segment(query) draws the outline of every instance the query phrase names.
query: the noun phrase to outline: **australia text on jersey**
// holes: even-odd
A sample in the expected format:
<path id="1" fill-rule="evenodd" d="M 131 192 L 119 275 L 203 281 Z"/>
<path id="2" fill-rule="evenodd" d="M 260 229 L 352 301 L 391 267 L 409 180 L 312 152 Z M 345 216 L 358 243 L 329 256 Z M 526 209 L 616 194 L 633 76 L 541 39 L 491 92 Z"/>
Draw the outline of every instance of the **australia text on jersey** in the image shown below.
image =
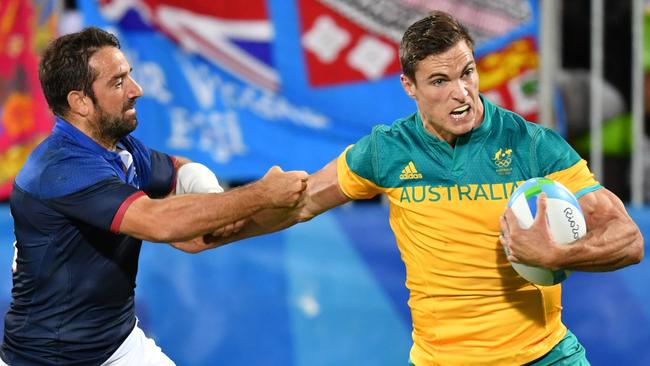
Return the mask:
<path id="1" fill-rule="evenodd" d="M 448 186 L 441 186 L 423 185 L 405 186 L 400 188 L 400 202 L 412 203 L 427 202 L 436 202 L 441 201 L 445 202 L 454 201 L 473 201 L 484 200 L 488 201 L 501 200 L 507 200 L 518 187 L 518 182 L 501 182 L 503 183 L 458 185 Z"/>

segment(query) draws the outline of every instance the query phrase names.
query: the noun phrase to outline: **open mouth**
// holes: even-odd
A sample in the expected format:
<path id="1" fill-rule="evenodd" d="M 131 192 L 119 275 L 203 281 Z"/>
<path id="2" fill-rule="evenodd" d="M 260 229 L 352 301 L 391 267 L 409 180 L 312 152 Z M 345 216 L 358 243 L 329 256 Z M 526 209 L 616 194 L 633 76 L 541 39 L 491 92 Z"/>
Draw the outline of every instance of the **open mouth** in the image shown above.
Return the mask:
<path id="1" fill-rule="evenodd" d="M 454 119 L 460 119 L 464 117 L 469 113 L 470 107 L 469 105 L 464 105 L 462 106 L 457 108 L 453 110 L 450 114 Z"/>

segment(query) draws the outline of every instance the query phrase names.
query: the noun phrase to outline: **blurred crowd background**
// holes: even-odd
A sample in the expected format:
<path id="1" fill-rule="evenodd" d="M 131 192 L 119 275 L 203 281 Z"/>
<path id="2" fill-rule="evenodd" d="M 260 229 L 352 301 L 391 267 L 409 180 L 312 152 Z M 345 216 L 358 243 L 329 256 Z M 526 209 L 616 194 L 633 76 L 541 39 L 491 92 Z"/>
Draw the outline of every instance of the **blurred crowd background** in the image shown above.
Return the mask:
<path id="1" fill-rule="evenodd" d="M 398 45 L 404 29 L 431 9 L 448 10 L 466 24 L 477 41 L 476 54 L 482 94 L 536 123 L 546 114 L 549 126 L 559 131 L 585 159 L 590 160 L 592 104 L 601 111 L 603 169 L 597 178 L 627 203 L 631 201 L 632 151 L 644 151 L 642 204 L 630 209 L 647 237 L 650 232 L 650 149 L 634 142 L 633 24 L 635 0 L 604 1 L 602 78 L 592 76 L 592 0 L 557 1 L 557 12 L 543 13 L 542 0 L 257 0 L 235 1 L 155 0 L 0 0 L 0 202 L 7 200 L 14 177 L 30 152 L 48 133 L 54 121 L 39 88 L 37 66 L 40 52 L 52 38 L 93 24 L 116 33 L 145 94 L 137 103 L 140 125 L 134 134 L 153 148 L 204 163 L 213 170 L 225 185 L 236 186 L 258 178 L 272 165 L 314 172 L 379 123 L 388 124 L 416 109 L 399 84 Z M 354 203 L 287 231 L 192 257 L 150 245 L 143 252 L 138 283 L 140 323 L 180 365 L 248 364 L 257 365 L 406 365 L 410 343 L 410 321 L 402 265 L 386 221 L 387 209 L 379 199 L 368 204 Z M 638 266 L 611 274 L 576 274 L 565 283 L 565 320 L 586 345 L 593 365 L 650 365 L 650 296 L 647 263 Z M 0 203 L 0 269 L 0 311 L 9 303 L 12 226 L 7 204 Z M 552 16 L 557 27 L 552 51 L 552 101 L 547 106 L 540 102 L 541 38 L 545 16 Z M 646 141 L 650 127 L 650 33 L 646 32 L 642 53 L 644 113 L 642 141 Z M 643 27 L 650 32 L 650 8 L 643 2 Z M 601 89 L 599 101 L 589 98 L 595 82 Z"/>

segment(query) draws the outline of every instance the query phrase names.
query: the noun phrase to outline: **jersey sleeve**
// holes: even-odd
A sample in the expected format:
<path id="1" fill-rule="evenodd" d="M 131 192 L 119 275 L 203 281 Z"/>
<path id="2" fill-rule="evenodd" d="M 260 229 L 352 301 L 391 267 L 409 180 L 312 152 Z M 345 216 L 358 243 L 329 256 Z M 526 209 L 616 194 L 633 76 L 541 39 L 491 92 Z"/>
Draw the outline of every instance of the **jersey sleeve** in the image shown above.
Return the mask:
<path id="1" fill-rule="evenodd" d="M 174 159 L 168 155 L 153 149 L 148 148 L 141 142 L 133 136 L 128 136 L 122 142 L 133 155 L 136 171 L 141 183 L 140 187 L 147 195 L 153 198 L 157 198 L 165 196 L 172 192 L 175 187 L 176 173 Z"/>
<path id="2" fill-rule="evenodd" d="M 574 165 L 566 169 L 558 171 L 548 175 L 547 177 L 561 183 L 569 189 L 578 198 L 582 197 L 585 194 L 596 190 L 602 187 L 588 168 L 586 160 L 581 159 Z"/>
<path id="3" fill-rule="evenodd" d="M 118 177 L 112 177 L 100 181 L 82 190 L 63 196 L 44 200 L 48 206 L 56 211 L 61 213 L 66 216 L 101 229 L 117 233 L 125 212 L 129 205 L 137 198 L 145 194 L 145 193 L 130 185 L 123 183 Z"/>
<path id="4" fill-rule="evenodd" d="M 589 192 L 594 191 L 602 187 L 589 169 L 585 160 L 581 158 L 577 152 L 557 133 L 549 129 L 540 129 L 533 139 L 533 145 L 536 151 L 534 153 L 541 175 L 557 181 L 563 184 L 579 198 L 583 195 Z"/>
<path id="5" fill-rule="evenodd" d="M 372 136 L 370 135 L 363 138 L 354 145 L 349 146 L 337 159 L 337 166 L 338 182 L 341 189 L 346 196 L 352 199 L 368 199 L 373 197 L 382 192 L 382 190 L 376 183 L 376 165 L 377 159 L 376 152 L 372 143 Z"/>
<path id="6" fill-rule="evenodd" d="M 147 194 L 152 197 L 162 197 L 167 195 L 175 189 L 176 177 L 175 159 L 167 154 L 151 149 L 149 150 L 151 165 L 151 173 L 148 185 L 144 189 Z"/>

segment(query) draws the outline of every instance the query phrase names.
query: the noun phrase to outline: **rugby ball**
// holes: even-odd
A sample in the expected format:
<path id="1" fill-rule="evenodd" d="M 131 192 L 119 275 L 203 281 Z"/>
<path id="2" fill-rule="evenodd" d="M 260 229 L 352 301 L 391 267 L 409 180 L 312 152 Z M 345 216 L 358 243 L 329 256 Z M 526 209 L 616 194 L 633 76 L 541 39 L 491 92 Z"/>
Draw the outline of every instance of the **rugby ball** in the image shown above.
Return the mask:
<path id="1" fill-rule="evenodd" d="M 584 216 L 576 197 L 564 186 L 558 182 L 545 178 L 533 178 L 524 182 L 514 191 L 509 200 L 508 205 L 518 220 L 520 227 L 527 229 L 533 224 L 536 214 L 538 195 L 542 192 L 546 193 L 547 199 L 547 218 L 549 223 L 551 234 L 555 241 L 560 244 L 570 244 L 586 234 L 586 225 Z M 518 263 L 511 263 L 516 272 L 525 279 L 535 284 L 547 286 L 558 284 L 563 281 L 569 276 L 570 272 L 566 270 L 560 270 L 554 271 L 544 268 Z M 504 247 L 507 256 L 509 251 Z"/>

